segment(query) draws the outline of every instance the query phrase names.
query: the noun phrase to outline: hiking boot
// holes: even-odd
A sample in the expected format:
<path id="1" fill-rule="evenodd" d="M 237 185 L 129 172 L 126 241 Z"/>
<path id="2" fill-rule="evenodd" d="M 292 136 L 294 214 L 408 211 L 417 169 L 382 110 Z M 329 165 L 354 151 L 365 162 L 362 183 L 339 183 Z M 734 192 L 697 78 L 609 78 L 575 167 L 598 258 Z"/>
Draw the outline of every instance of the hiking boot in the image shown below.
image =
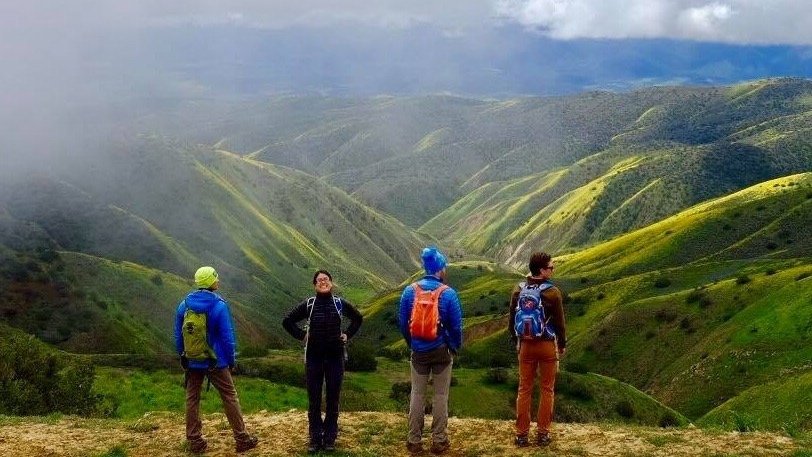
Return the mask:
<path id="1" fill-rule="evenodd" d="M 333 442 L 325 442 L 324 446 L 323 448 L 325 452 L 334 452 L 336 449 L 335 443 Z"/>
<path id="2" fill-rule="evenodd" d="M 537 437 L 537 444 L 540 446 L 545 447 L 550 445 L 552 441 L 552 440 L 548 433 L 540 433 Z"/>
<path id="3" fill-rule="evenodd" d="M 313 454 L 317 453 L 321 450 L 322 446 L 320 441 L 311 440 L 308 446 L 307 451 L 309 454 Z"/>
<path id="4" fill-rule="evenodd" d="M 441 454 L 450 448 L 450 442 L 448 441 L 444 441 L 440 442 L 433 442 L 430 451 L 435 454 Z"/>
<path id="5" fill-rule="evenodd" d="M 249 436 L 248 438 L 236 442 L 236 452 L 239 453 L 255 448 L 258 444 L 258 438 L 254 436 Z"/>
<path id="6" fill-rule="evenodd" d="M 515 445 L 518 447 L 526 447 L 530 445 L 528 438 L 525 434 L 521 436 L 516 436 L 515 441 Z"/>
<path id="7" fill-rule="evenodd" d="M 188 449 L 190 453 L 197 454 L 201 454 L 206 451 L 208 446 L 206 441 L 202 439 L 188 442 Z"/>
<path id="8" fill-rule="evenodd" d="M 409 453 L 416 454 L 422 453 L 423 450 L 422 443 L 415 443 L 407 442 L 406 446 Z"/>

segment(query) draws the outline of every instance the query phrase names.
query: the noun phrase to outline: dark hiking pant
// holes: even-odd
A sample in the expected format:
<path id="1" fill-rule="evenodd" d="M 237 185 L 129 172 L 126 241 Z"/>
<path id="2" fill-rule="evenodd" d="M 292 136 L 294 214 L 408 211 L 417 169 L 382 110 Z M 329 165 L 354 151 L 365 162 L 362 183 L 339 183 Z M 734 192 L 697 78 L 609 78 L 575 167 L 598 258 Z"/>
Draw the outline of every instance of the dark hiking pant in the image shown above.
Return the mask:
<path id="1" fill-rule="evenodd" d="M 344 372 L 344 364 L 343 355 L 340 354 L 336 356 L 308 355 L 306 362 L 306 381 L 309 403 L 308 413 L 309 429 L 310 442 L 323 442 L 327 444 L 335 443 L 338 431 L 339 401 Z M 326 383 L 326 413 L 323 420 L 321 413 L 322 387 Z"/>

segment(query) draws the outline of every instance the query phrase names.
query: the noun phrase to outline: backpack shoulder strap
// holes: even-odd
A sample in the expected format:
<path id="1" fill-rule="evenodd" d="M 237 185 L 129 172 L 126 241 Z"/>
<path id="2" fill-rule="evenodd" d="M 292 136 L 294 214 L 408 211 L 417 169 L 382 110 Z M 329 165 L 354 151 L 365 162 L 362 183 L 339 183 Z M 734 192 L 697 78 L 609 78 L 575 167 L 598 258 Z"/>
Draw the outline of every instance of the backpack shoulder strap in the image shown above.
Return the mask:
<path id="1" fill-rule="evenodd" d="M 333 301 L 337 311 L 340 317 L 342 317 L 343 309 L 343 300 L 341 297 L 333 296 Z"/>
<path id="2" fill-rule="evenodd" d="M 313 297 L 309 297 L 306 302 L 306 307 L 308 314 L 308 324 L 312 315 L 315 301 L 316 297 L 314 295 Z"/>
<path id="3" fill-rule="evenodd" d="M 449 289 L 449 286 L 446 284 L 441 284 L 441 286 L 436 289 L 433 291 L 432 291 L 435 296 L 439 298 L 439 297 L 445 290 Z"/>
<path id="4" fill-rule="evenodd" d="M 422 292 L 423 290 L 420 286 L 418 282 L 415 282 L 411 284 L 411 286 L 414 290 L 416 294 L 418 294 Z"/>

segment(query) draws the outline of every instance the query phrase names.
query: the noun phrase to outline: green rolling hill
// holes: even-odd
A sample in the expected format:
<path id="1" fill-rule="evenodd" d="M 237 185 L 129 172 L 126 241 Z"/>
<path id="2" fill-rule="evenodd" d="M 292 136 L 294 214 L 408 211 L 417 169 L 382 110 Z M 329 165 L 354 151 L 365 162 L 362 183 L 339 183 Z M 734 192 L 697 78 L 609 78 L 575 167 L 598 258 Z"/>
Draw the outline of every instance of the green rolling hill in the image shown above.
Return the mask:
<path id="1" fill-rule="evenodd" d="M 562 97 L 491 101 L 439 96 L 350 99 L 284 96 L 261 102 L 193 101 L 142 117 L 112 144 L 49 174 L 0 181 L 0 321 L 68 352 L 135 353 L 148 357 L 170 352 L 173 311 L 198 265 L 216 265 L 236 319 L 241 349 L 292 345 L 279 324 L 285 312 L 312 291 L 310 280 L 317 267 L 333 271 L 340 293 L 361 307 L 366 319 L 359 336 L 396 360 L 405 350 L 395 323 L 401 288 L 419 276 L 419 251 L 426 243 L 439 243 L 450 256 L 450 284 L 459 290 L 464 307 L 466 344 L 457 362 L 469 378 L 458 390 L 480 388 L 482 368 L 512 365 L 516 357 L 506 335 L 507 300 L 531 251 L 542 249 L 556 254 L 556 278 L 564 291 L 570 341 L 561 381 L 570 418 L 621 420 L 631 410 L 642 423 L 655 423 L 664 417 L 729 428 L 810 429 L 809 384 L 812 329 L 812 171 L 812 81 L 774 78 L 722 88 L 652 88 L 620 94 L 594 92 Z M 487 386 L 500 417 L 508 417 L 513 386 Z"/>
<path id="2" fill-rule="evenodd" d="M 759 82 L 711 94 L 697 100 L 687 97 L 684 103 L 653 106 L 625 130 L 611 139 L 605 149 L 566 166 L 506 181 L 488 182 L 463 197 L 425 223 L 420 229 L 441 239 L 454 240 L 471 251 L 516 265 L 529 254 L 531 246 L 542 246 L 551 251 L 581 249 L 646 226 L 707 199 L 722 196 L 769 179 L 809 170 L 812 159 L 812 135 L 808 127 L 809 107 L 807 82 L 781 80 Z"/>
<path id="3" fill-rule="evenodd" d="M 740 428 L 743 420 L 756 428 L 808 430 L 811 411 L 805 399 L 810 357 L 812 279 L 812 255 L 808 221 L 812 220 L 812 172 L 764 182 L 735 193 L 699 204 L 647 227 L 587 249 L 557 257 L 557 281 L 569 295 L 565 300 L 570 343 L 565 362 L 567 369 L 600 373 L 627 382 L 702 424 Z M 450 283 L 460 289 L 465 307 L 466 343 L 458 361 L 464 366 L 510 365 L 515 357 L 506 334 L 506 300 L 519 275 L 490 265 L 478 270 L 463 263 L 452 264 Z M 371 337 L 388 346 L 384 353 L 397 354 L 405 350 L 397 334 L 395 315 L 399 290 L 379 296 L 366 311 Z M 774 404 L 762 399 L 752 410 L 744 406 L 759 393 L 775 392 Z"/>
<path id="4" fill-rule="evenodd" d="M 283 344 L 278 325 L 287 309 L 312 292 L 311 277 L 316 268 L 328 268 L 335 274 L 341 293 L 357 303 L 408 275 L 416 266 L 422 240 L 395 219 L 368 208 L 344 192 L 304 172 L 255 161 L 220 150 L 203 147 L 190 148 L 155 138 L 142 140 L 98 158 L 90 167 L 77 169 L 61 178 L 41 177 L 20 183 L 5 183 L 0 205 L 0 250 L 7 259 L 5 279 L 11 283 L 6 306 L 14 323 L 66 348 L 91 352 L 157 352 L 169 350 L 172 310 L 190 284 L 187 280 L 199 265 L 216 264 L 223 279 L 223 292 L 235 305 L 242 335 L 248 344 Z M 66 318 L 59 311 L 60 303 L 72 310 Z M 48 265 L 49 257 L 59 257 L 59 266 Z M 87 271 L 93 271 L 106 279 L 101 283 Z M 152 287 L 150 278 L 162 281 L 161 287 Z"/>
<path id="5" fill-rule="evenodd" d="M 564 289 L 572 294 L 566 304 L 570 345 L 566 364 L 573 369 L 585 369 L 623 380 L 646 392 L 695 420 L 723 403 L 741 404 L 737 396 L 757 387 L 778 382 L 788 375 L 799 377 L 799 383 L 809 370 L 809 343 L 812 333 L 809 306 L 812 294 L 809 222 L 812 218 L 812 174 L 808 173 L 769 181 L 719 199 L 710 200 L 650 226 L 585 250 L 559 257 L 557 272 Z M 495 360 L 510 355 L 503 329 L 469 343 L 468 352 Z M 782 402 L 776 410 L 791 410 L 798 395 L 779 396 Z M 794 424 L 802 423 L 811 411 L 802 407 Z M 764 419 L 763 424 L 775 424 L 774 418 Z M 504 322 L 504 316 L 492 315 L 492 319 Z"/>
<path id="6" fill-rule="evenodd" d="M 281 96 L 261 103 L 198 101 L 185 103 L 139 120 L 136 131 L 155 131 L 195 143 L 211 144 L 260 161 L 292 167 L 324 178 L 358 198 L 416 228 L 464 200 L 471 205 L 470 193 L 475 192 L 484 200 L 505 186 L 524 185 L 528 201 L 478 207 L 478 214 L 512 206 L 512 217 L 498 233 L 515 233 L 522 225 L 533 226 L 546 221 L 529 220 L 534 214 L 563 211 L 582 218 L 583 229 L 566 236 L 567 247 L 589 244 L 644 226 L 694 204 L 769 179 L 806 170 L 810 159 L 809 117 L 812 83 L 802 79 L 783 78 L 762 80 L 729 87 L 654 87 L 627 93 L 591 92 L 562 97 L 479 100 L 447 96 L 349 98 Z M 497 235 L 485 244 L 470 239 L 466 244 L 480 254 L 510 256 L 494 245 Z M 585 186 L 574 208 L 544 208 L 563 196 Z M 457 225 L 458 218 L 472 215 L 465 212 L 451 216 L 449 226 L 482 222 L 487 226 L 500 225 L 486 214 Z M 431 232 L 456 240 L 467 233 L 448 233 L 440 228 Z M 552 179 L 558 183 L 541 198 L 537 192 Z M 557 169 L 569 170 L 564 176 L 544 176 Z M 534 175 L 539 183 L 520 181 Z"/>

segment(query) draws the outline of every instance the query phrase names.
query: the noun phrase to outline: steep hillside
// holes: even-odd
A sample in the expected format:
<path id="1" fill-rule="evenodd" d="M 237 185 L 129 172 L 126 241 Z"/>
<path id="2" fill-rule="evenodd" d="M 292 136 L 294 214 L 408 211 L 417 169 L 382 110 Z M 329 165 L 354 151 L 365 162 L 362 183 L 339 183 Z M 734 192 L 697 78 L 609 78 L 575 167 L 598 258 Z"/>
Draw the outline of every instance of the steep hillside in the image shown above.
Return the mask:
<path id="1" fill-rule="evenodd" d="M 811 410 L 804 401 L 804 384 L 809 367 L 812 326 L 808 310 L 811 297 L 812 251 L 808 221 L 812 219 L 812 174 L 806 173 L 768 181 L 729 195 L 704 202 L 647 227 L 584 250 L 557 257 L 556 281 L 568 295 L 564 300 L 568 323 L 569 350 L 564 362 L 568 370 L 601 373 L 628 382 L 695 420 L 722 404 L 704 423 L 732 426 L 745 420 L 760 427 L 808 430 Z M 508 341 L 503 307 L 476 317 L 466 314 L 467 337 L 460 363 L 510 365 L 516 356 Z M 775 392 L 783 380 L 788 391 L 773 396 L 775 404 L 749 410 L 741 406 L 757 392 Z M 505 299 L 518 276 L 507 275 L 493 286 L 500 301 Z M 462 290 L 477 288 L 475 277 Z M 395 341 L 387 351 L 397 351 L 401 346 Z M 481 274 L 482 286 L 490 280 L 487 274 Z M 731 419 L 731 410 L 736 411 L 739 422 Z"/>
<path id="2" fill-rule="evenodd" d="M 570 357 L 573 362 L 631 383 L 694 419 L 752 387 L 773 382 L 789 374 L 804 375 L 809 369 L 809 341 L 812 336 L 812 321 L 808 312 L 812 291 L 808 221 L 812 219 L 812 192 L 808 191 L 812 175 L 804 174 L 766 182 L 721 199 L 711 200 L 651 226 L 597 246 L 559 259 L 559 274 L 588 280 L 587 286 L 573 296 L 577 306 L 570 309 L 572 336 Z M 812 413 L 802 408 L 796 412 L 802 416 Z"/>
<path id="3" fill-rule="evenodd" d="M 748 389 L 737 396 L 717 407 L 701 418 L 699 424 L 706 426 L 720 426 L 728 428 L 742 428 L 752 430 L 762 429 L 782 430 L 792 433 L 812 428 L 812 412 L 798 408 L 798 405 L 807 405 L 812 403 L 812 370 L 801 374 L 788 374 L 775 381 Z"/>
<path id="4" fill-rule="evenodd" d="M 83 351 L 113 352 L 136 348 L 136 353 L 168 349 L 168 313 L 186 289 L 193 270 L 203 264 L 216 265 L 223 279 L 223 291 L 232 302 L 246 305 L 239 316 L 248 344 L 281 340 L 276 329 L 283 313 L 313 290 L 310 283 L 315 268 L 331 269 L 342 294 L 358 302 L 411 273 L 423 243 L 400 222 L 364 206 L 346 193 L 302 172 L 258 162 L 223 151 L 202 147 L 189 147 L 157 139 L 143 139 L 76 167 L 59 178 L 42 177 L 3 183 L 4 192 L 0 198 L 0 252 L 10 260 L 5 268 L 8 287 L 7 320 L 50 340 Z M 85 269 L 111 274 L 101 285 Z M 168 279 L 164 287 L 152 287 L 149 278 Z M 59 307 L 70 308 L 69 318 L 53 312 Z M 56 267 L 45 265 L 60 253 L 62 260 Z M 130 283 L 144 284 L 147 290 L 139 293 Z M 117 266 L 121 261 L 133 263 L 126 269 Z M 77 334 L 85 334 L 83 342 L 74 341 Z"/>
<path id="5" fill-rule="evenodd" d="M 619 145 L 559 170 L 530 176 L 503 183 L 490 183 L 464 197 L 422 226 L 421 230 L 443 239 L 454 240 L 474 252 L 483 253 L 512 264 L 528 256 L 532 246 L 542 246 L 552 251 L 592 245 L 649 225 L 709 198 L 721 196 L 775 177 L 809 170 L 812 164 L 812 140 L 797 132 L 768 143 L 754 133 L 746 142 L 697 146 L 667 147 L 649 150 L 630 149 Z M 792 132 L 788 124 L 785 131 Z"/>
<path id="6" fill-rule="evenodd" d="M 702 203 L 650 226 L 594 247 L 561 257 L 560 261 L 562 273 L 609 279 L 669 267 L 675 267 L 699 261 L 763 258 L 784 258 L 809 257 L 812 253 L 808 222 L 812 216 L 812 173 L 805 173 L 764 182 L 727 196 Z"/>
<path id="7" fill-rule="evenodd" d="M 482 186 L 486 197 L 517 179 L 537 174 L 539 179 L 556 169 L 573 167 L 578 161 L 605 150 L 618 156 L 610 163 L 598 163 L 586 172 L 574 170 L 543 200 L 531 196 L 528 208 L 513 213 L 517 220 L 499 231 L 515 232 L 523 223 L 535 228 L 546 221 L 529 221 L 531 216 L 565 194 L 602 177 L 607 192 L 589 196 L 598 200 L 592 212 L 582 205 L 584 229 L 566 237 L 575 245 L 604 239 L 643 226 L 706 199 L 722 195 L 771 178 L 807 170 L 811 162 L 807 122 L 812 84 L 808 80 L 787 78 L 762 80 L 729 87 L 654 87 L 627 93 L 590 92 L 564 97 L 478 100 L 444 96 L 349 98 L 279 96 L 263 103 L 188 102 L 170 113 L 157 113 L 136 124 L 136 131 L 160 132 L 166 135 L 214 145 L 263 161 L 293 167 L 327 179 L 360 199 L 412 226 L 419 226 Z M 642 162 L 614 179 L 603 174 L 633 156 Z M 528 187 L 524 194 L 535 193 L 539 187 Z M 485 248 L 498 253 L 491 240 Z M 435 235 L 457 236 L 440 230 Z M 479 209 L 496 210 L 492 205 Z"/>

